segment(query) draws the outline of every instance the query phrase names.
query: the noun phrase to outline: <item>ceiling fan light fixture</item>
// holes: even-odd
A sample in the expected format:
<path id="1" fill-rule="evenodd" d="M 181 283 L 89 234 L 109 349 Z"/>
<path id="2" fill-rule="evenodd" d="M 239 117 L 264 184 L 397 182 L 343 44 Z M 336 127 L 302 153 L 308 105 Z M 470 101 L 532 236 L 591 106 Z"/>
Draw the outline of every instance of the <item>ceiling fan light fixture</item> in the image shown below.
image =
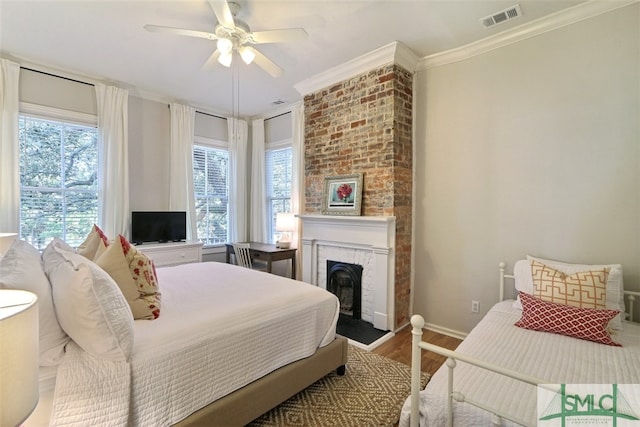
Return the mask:
<path id="1" fill-rule="evenodd" d="M 251 46 L 245 46 L 245 44 L 263 44 L 289 42 L 304 40 L 309 36 L 303 28 L 287 28 L 252 32 L 248 24 L 236 17 L 241 8 L 238 0 L 208 0 L 209 3 L 218 22 L 212 32 L 151 25 L 143 26 L 147 31 L 160 32 L 185 36 L 202 38 L 216 42 L 216 49 L 208 58 L 203 68 L 210 68 L 217 61 L 222 65 L 229 68 L 233 61 L 233 57 L 236 51 L 247 65 L 253 63 L 273 77 L 280 77 L 284 70 L 257 49 Z"/>
<path id="2" fill-rule="evenodd" d="M 230 40 L 226 38 L 223 37 L 218 39 L 217 44 L 217 48 L 222 54 L 226 54 L 231 52 L 233 48 L 233 42 Z"/>
<path id="3" fill-rule="evenodd" d="M 244 62 L 248 65 L 252 63 L 256 56 L 254 52 L 250 49 L 246 47 L 241 47 L 239 50 L 240 55 Z"/>
<path id="4" fill-rule="evenodd" d="M 230 67 L 232 62 L 232 52 L 225 52 L 227 53 L 223 53 L 219 56 L 218 61 L 219 63 L 226 67 Z"/>

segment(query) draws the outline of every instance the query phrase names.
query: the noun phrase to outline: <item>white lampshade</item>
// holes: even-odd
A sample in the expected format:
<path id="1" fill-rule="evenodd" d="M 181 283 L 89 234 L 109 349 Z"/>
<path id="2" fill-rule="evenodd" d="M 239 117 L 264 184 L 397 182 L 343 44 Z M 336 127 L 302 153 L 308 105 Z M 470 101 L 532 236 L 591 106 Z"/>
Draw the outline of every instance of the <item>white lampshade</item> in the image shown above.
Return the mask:
<path id="1" fill-rule="evenodd" d="M 221 53 L 222 54 L 230 53 L 232 51 L 233 47 L 233 42 L 230 40 L 226 38 L 219 38 L 217 42 L 217 48 Z"/>
<path id="2" fill-rule="evenodd" d="M 240 55 L 244 62 L 248 65 L 252 63 L 256 56 L 254 51 L 251 49 L 247 47 L 243 47 L 239 49 L 239 51 Z"/>
<path id="3" fill-rule="evenodd" d="M 293 213 L 277 213 L 276 218 L 276 231 L 283 232 L 287 232 L 294 231 L 296 223 L 295 222 L 295 218 Z"/>
<path id="4" fill-rule="evenodd" d="M 276 230 L 282 233 L 279 240 L 276 243 L 276 247 L 287 249 L 290 247 L 290 240 L 289 232 L 295 230 L 296 224 L 296 220 L 293 213 L 277 213 L 276 218 Z"/>
<path id="5" fill-rule="evenodd" d="M 19 290 L 0 289 L 0 426 L 13 426 L 20 425 L 31 413 L 36 407 L 39 397 L 39 357 L 38 308 L 36 295 L 30 292 Z"/>
<path id="6" fill-rule="evenodd" d="M 230 67 L 232 60 L 232 52 L 226 52 L 228 53 L 223 53 L 219 56 L 218 61 L 221 64 L 226 67 Z"/>
<path id="7" fill-rule="evenodd" d="M 11 246 L 13 242 L 17 237 L 17 233 L 0 233 L 0 256 L 4 255 L 8 251 Z"/>

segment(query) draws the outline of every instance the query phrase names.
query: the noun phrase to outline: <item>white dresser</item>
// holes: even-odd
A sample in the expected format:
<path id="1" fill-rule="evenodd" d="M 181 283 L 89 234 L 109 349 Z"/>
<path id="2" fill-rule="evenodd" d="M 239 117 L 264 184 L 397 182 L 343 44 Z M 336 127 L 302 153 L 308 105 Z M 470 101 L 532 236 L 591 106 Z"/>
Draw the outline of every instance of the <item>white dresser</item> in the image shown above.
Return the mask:
<path id="1" fill-rule="evenodd" d="M 143 244 L 135 247 L 153 260 L 156 267 L 162 267 L 202 261 L 202 248 L 203 244 L 200 242 L 169 242 L 171 243 Z"/>

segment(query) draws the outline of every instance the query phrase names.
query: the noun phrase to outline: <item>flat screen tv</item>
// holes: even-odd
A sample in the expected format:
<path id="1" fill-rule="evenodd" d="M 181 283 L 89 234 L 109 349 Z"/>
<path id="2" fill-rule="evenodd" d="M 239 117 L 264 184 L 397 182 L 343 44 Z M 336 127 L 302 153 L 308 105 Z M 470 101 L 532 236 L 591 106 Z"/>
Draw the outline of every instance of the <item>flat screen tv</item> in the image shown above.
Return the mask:
<path id="1" fill-rule="evenodd" d="M 186 238 L 186 212 L 182 211 L 133 211 L 131 218 L 131 241 L 136 244 L 141 244 L 147 242 L 173 242 L 184 241 Z"/>

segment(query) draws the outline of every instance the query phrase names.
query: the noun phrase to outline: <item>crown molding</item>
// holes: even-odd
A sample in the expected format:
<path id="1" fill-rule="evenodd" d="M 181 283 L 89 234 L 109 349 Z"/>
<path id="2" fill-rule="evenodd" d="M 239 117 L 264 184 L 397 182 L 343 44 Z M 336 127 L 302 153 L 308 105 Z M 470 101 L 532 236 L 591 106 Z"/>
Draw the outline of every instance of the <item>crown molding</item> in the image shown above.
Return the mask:
<path id="1" fill-rule="evenodd" d="M 461 61 L 548 32 L 636 3 L 640 0 L 588 0 L 588 1 L 527 23 L 514 28 L 457 48 L 427 56 L 419 60 L 417 67 L 417 72 L 440 66 Z"/>
<path id="2" fill-rule="evenodd" d="M 115 83 L 98 76 L 80 73 L 79 72 L 38 62 L 26 57 L 12 54 L 10 52 L 0 51 L 0 57 L 16 62 L 21 68 L 25 68 L 53 75 L 91 85 L 101 84 L 112 84 Z"/>
<path id="3" fill-rule="evenodd" d="M 345 63 L 329 69 L 294 85 L 294 88 L 303 96 L 317 91 L 354 76 L 382 66 L 390 63 L 394 63 L 406 69 L 411 72 L 415 72 L 419 57 L 403 44 L 399 42 L 395 41 Z"/>

